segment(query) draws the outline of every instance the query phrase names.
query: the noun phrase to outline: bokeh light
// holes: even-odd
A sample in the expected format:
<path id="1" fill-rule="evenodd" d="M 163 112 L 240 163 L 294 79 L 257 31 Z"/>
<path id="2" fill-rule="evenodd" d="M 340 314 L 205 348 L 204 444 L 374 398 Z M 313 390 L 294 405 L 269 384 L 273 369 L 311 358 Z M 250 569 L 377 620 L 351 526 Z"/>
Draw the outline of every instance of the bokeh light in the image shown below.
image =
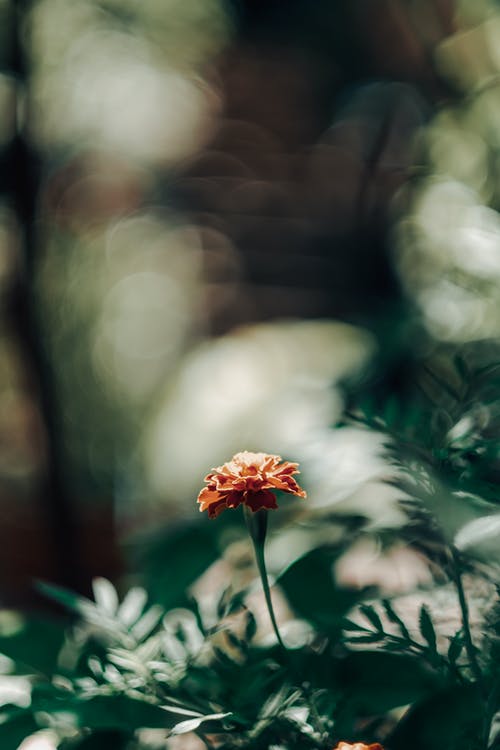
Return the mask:
<path id="1" fill-rule="evenodd" d="M 334 386 L 341 378 L 358 371 L 368 360 L 374 346 L 370 337 L 364 332 L 342 324 L 326 321 L 265 323 L 237 331 L 212 343 L 205 343 L 191 353 L 156 410 L 146 441 L 147 460 L 152 484 L 161 495 L 187 498 L 196 493 L 199 477 L 242 448 L 249 450 L 271 450 L 301 456 L 304 443 L 319 430 L 327 428 L 340 414 L 341 398 Z"/>
<path id="2" fill-rule="evenodd" d="M 117 537 L 156 515 L 193 517 L 200 476 L 239 449 L 269 450 L 300 461 L 309 486 L 309 521 L 363 516 L 372 529 L 393 529 L 403 522 L 383 433 L 338 425 L 354 378 L 369 379 L 381 361 L 390 369 L 398 359 L 397 348 L 410 330 L 415 358 L 423 348 L 470 343 L 500 334 L 499 105 L 499 14 L 489 0 L 411 3 L 353 4 L 353 13 L 341 17 L 338 5 L 300 3 L 281 18 L 268 5 L 214 0 L 36 0 L 12 16 L 9 0 L 2 0 L 0 9 L 9 40 L 0 37 L 0 151 L 5 157 L 0 223 L 0 298 L 5 300 L 5 324 L 0 337 L 0 474 L 7 490 L 36 504 L 42 517 L 54 496 L 60 499 L 49 526 L 62 508 L 72 509 L 86 567 L 93 566 L 92 540 Z M 21 526 L 34 510 L 27 500 Z M 63 532 L 54 547 L 66 545 Z"/>
<path id="3" fill-rule="evenodd" d="M 401 221 L 396 234 L 396 260 L 403 282 L 420 309 L 429 332 L 438 339 L 457 343 L 496 337 L 500 331 L 498 281 L 500 266 L 500 222 L 498 212 L 498 143 L 499 101 L 498 90 L 500 17 L 493 4 L 461 2 L 457 4 L 456 29 L 438 44 L 435 51 L 437 69 L 444 78 L 466 94 L 458 102 L 445 105 L 436 113 L 421 136 L 421 145 L 431 175 L 419 180 L 411 193 L 411 208 Z"/>

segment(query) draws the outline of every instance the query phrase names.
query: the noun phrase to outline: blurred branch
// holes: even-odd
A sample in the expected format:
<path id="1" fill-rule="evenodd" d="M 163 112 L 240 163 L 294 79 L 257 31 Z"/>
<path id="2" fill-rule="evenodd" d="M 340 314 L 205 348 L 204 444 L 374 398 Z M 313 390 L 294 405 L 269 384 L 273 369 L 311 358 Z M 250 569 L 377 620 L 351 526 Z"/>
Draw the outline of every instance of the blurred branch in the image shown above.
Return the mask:
<path id="1" fill-rule="evenodd" d="M 78 538 L 74 510 L 63 478 L 61 440 L 61 421 L 48 358 L 43 343 L 43 332 L 33 295 L 34 279 L 36 270 L 38 242 L 35 219 L 40 180 L 40 159 L 22 133 L 22 123 L 17 122 L 16 133 L 5 154 L 3 191 L 16 212 L 20 227 L 22 260 L 12 285 L 8 307 L 9 321 L 24 359 L 24 364 L 37 396 L 45 427 L 47 442 L 47 467 L 40 494 L 43 515 L 47 517 L 52 543 L 55 570 L 59 581 L 80 590 L 83 583 L 78 561 Z M 29 86 L 29 65 L 21 43 L 21 32 L 26 14 L 31 6 L 30 0 L 11 0 L 11 44 L 9 65 L 16 80 L 17 97 L 25 95 Z"/>

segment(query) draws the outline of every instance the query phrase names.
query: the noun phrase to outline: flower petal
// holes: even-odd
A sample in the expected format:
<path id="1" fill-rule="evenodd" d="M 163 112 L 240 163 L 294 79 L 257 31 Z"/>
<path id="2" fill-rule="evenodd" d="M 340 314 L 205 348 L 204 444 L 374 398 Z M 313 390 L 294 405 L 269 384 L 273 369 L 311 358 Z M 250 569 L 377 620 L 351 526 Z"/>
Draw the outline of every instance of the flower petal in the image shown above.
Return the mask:
<path id="1" fill-rule="evenodd" d="M 261 490 L 256 492 L 246 492 L 244 495 L 244 504 L 249 507 L 250 507 L 253 512 L 263 509 L 277 509 L 278 507 L 276 500 L 276 496 L 268 490 Z"/>
<path id="2" fill-rule="evenodd" d="M 227 504 L 225 497 L 214 503 L 208 507 L 208 516 L 212 519 L 217 517 L 224 510 L 228 508 Z"/>
<path id="3" fill-rule="evenodd" d="M 243 451 L 234 455 L 230 461 L 210 471 L 205 478 L 208 486 L 199 493 L 198 500 L 201 510 L 209 510 L 209 517 L 215 517 L 225 508 L 236 508 L 243 502 L 255 512 L 261 508 L 274 509 L 278 508 L 273 490 L 277 489 L 301 497 L 306 497 L 306 493 L 291 476 L 299 472 L 297 463 L 282 461 L 281 456 Z"/>
<path id="4" fill-rule="evenodd" d="M 279 475 L 287 474 L 291 474 L 298 473 L 298 464 L 293 462 L 284 462 L 276 467 L 274 472 L 281 474 Z"/>
<path id="5" fill-rule="evenodd" d="M 226 504 L 228 508 L 235 508 L 239 506 L 244 500 L 243 499 L 244 493 L 239 491 L 234 491 L 227 494 L 226 499 Z"/>
<path id="6" fill-rule="evenodd" d="M 292 477 L 285 475 L 284 477 L 278 476 L 269 476 L 266 483 L 267 485 L 298 496 L 305 498 L 306 496 L 306 492 L 300 488 L 296 481 Z"/>
<path id="7" fill-rule="evenodd" d="M 200 511 L 204 511 L 210 506 L 216 503 L 225 498 L 226 493 L 222 493 L 217 490 L 215 490 L 210 487 L 206 487 L 200 491 L 197 501 L 200 505 Z"/>

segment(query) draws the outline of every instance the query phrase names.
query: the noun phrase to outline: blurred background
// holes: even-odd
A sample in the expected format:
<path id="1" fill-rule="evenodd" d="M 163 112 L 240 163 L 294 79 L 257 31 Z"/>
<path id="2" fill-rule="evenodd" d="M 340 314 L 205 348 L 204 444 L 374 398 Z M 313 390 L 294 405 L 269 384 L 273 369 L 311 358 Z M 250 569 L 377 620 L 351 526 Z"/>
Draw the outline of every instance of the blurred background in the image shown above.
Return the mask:
<path id="1" fill-rule="evenodd" d="M 162 539 L 162 530 L 200 522 L 195 500 L 206 471 L 244 449 L 278 453 L 301 464 L 311 514 L 365 516 L 374 527 L 390 530 L 402 522 L 379 437 L 353 427 L 335 430 L 353 383 L 377 377 L 396 393 L 404 390 L 415 361 L 435 348 L 460 346 L 500 335 L 500 228 L 498 179 L 500 139 L 500 14 L 488 0 L 53 0 L 0 0 L 0 599 L 5 606 L 34 603 L 33 579 L 49 580 L 86 592 L 94 574 L 115 579 L 131 570 L 136 540 Z M 363 547 L 357 556 L 373 560 L 374 551 Z"/>

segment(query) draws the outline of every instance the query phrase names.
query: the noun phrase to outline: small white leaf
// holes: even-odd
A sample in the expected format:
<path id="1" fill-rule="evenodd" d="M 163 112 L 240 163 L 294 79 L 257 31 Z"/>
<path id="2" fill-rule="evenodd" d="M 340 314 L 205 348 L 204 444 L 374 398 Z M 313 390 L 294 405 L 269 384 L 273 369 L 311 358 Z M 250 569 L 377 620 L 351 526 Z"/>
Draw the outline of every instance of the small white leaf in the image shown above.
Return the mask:
<path id="1" fill-rule="evenodd" d="M 157 634 L 156 636 L 152 636 L 138 647 L 136 651 L 137 657 L 142 663 L 148 662 L 154 659 L 158 654 L 160 650 L 161 644 L 161 639 Z"/>
<path id="2" fill-rule="evenodd" d="M 114 587 L 109 580 L 101 577 L 93 578 L 92 585 L 95 601 L 99 608 L 107 614 L 113 616 L 116 614 L 118 607 L 119 601 L 117 593 Z"/>
<path id="3" fill-rule="evenodd" d="M 194 711 L 178 706 L 166 705 L 162 705 L 161 708 L 168 711 L 185 716 L 188 716 L 198 718 L 203 718 L 203 715 L 198 712 Z"/>
<path id="4" fill-rule="evenodd" d="M 484 516 L 473 520 L 461 528 L 457 534 L 454 541 L 456 548 L 464 550 L 476 546 L 493 539 L 500 538 L 500 514 L 493 514 L 495 515 Z"/>
<path id="5" fill-rule="evenodd" d="M 103 669 L 101 664 L 99 660 L 92 656 L 88 659 L 88 665 L 93 674 L 100 677 L 103 673 Z"/>
<path id="6" fill-rule="evenodd" d="M 135 625 L 131 629 L 134 636 L 139 640 L 141 640 L 148 636 L 157 625 L 164 614 L 163 610 L 159 605 L 154 605 L 149 609 L 148 609 Z"/>
<path id="7" fill-rule="evenodd" d="M 147 602 L 147 593 L 143 588 L 137 587 L 132 587 L 127 593 L 123 601 L 118 610 L 118 616 L 121 622 L 128 626 L 130 626 L 136 622 L 140 617 Z"/>
<path id="8" fill-rule="evenodd" d="M 162 642 L 163 652 L 166 658 L 171 662 L 183 662 L 188 658 L 184 646 L 173 634 L 167 632 L 163 634 Z"/>
<path id="9" fill-rule="evenodd" d="M 226 713 L 222 713 L 207 715 L 191 719 L 181 722 L 173 727 L 170 733 L 176 735 L 191 732 L 197 729 L 203 722 L 213 720 L 218 720 L 226 717 L 230 715 L 230 712 Z"/>
<path id="10" fill-rule="evenodd" d="M 115 665 L 124 669 L 131 671 L 133 671 L 136 665 L 133 660 L 122 657 L 116 654 L 109 654 L 108 656 L 110 661 Z"/>

